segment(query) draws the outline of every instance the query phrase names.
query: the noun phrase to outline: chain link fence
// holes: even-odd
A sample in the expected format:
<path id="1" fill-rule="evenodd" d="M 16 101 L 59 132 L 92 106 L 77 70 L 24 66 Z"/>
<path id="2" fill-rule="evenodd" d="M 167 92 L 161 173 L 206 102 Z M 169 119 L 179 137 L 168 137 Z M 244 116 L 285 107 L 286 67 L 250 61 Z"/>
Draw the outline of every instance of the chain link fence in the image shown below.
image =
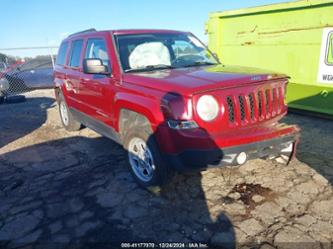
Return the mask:
<path id="1" fill-rule="evenodd" d="M 0 102 L 7 98 L 37 89 L 42 89 L 53 88 L 53 70 L 58 48 L 56 47 L 26 47 L 22 48 L 0 48 Z"/>

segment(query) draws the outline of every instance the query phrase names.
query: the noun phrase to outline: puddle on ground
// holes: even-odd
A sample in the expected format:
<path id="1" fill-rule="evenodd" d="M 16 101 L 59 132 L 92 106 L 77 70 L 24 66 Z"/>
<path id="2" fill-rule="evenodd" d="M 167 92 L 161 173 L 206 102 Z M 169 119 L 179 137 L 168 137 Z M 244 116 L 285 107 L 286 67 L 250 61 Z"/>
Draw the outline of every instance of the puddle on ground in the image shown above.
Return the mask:
<path id="1" fill-rule="evenodd" d="M 251 210 L 254 210 L 256 206 L 260 205 L 261 204 L 266 201 L 270 201 L 274 199 L 276 195 L 271 189 L 263 187 L 259 184 L 255 184 L 241 183 L 243 184 L 239 184 L 235 185 L 230 193 L 239 193 L 240 195 L 239 201 L 240 199 L 244 204 L 245 205 L 247 210 L 247 214 L 249 214 Z M 260 201 L 256 202 L 253 200 L 253 196 L 256 196 L 254 195 L 259 195 L 264 198 Z"/>
<path id="2" fill-rule="evenodd" d="M 234 202 L 235 200 L 232 198 L 228 196 L 224 196 L 226 197 L 222 197 L 222 202 L 225 204 L 230 204 Z"/>

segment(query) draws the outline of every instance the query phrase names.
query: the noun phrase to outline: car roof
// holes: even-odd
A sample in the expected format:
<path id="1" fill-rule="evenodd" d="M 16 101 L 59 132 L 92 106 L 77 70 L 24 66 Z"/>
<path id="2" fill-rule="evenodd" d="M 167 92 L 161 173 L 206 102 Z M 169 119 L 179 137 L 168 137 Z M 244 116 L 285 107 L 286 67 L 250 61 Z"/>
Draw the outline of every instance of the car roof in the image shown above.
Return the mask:
<path id="1" fill-rule="evenodd" d="M 155 33 L 189 33 L 187 32 L 173 30 L 161 29 L 122 29 L 120 30 L 111 30 L 112 33 L 116 35 L 121 35 L 134 34 L 138 34 Z"/>
<path id="2" fill-rule="evenodd" d="M 188 32 L 172 30 L 162 29 L 128 29 L 108 30 L 98 31 L 95 29 L 90 29 L 82 31 L 70 35 L 63 41 L 69 40 L 73 40 L 71 39 L 76 38 L 90 36 L 93 34 L 96 35 L 104 35 L 108 33 L 110 33 L 116 35 L 121 35 L 140 34 L 159 33 L 170 33 L 179 34 L 188 33 Z"/>

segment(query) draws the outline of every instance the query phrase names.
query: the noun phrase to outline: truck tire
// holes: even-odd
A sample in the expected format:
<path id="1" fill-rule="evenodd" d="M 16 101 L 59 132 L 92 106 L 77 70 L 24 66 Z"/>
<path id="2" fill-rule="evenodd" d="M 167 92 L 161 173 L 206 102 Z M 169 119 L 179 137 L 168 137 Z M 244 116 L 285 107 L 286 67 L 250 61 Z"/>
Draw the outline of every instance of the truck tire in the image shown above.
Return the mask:
<path id="1" fill-rule="evenodd" d="M 81 123 L 77 122 L 71 113 L 65 101 L 63 94 L 60 91 L 59 96 L 58 106 L 59 108 L 59 113 L 61 121 L 64 127 L 67 131 L 77 131 L 81 129 Z"/>
<path id="2" fill-rule="evenodd" d="M 166 185 L 171 182 L 174 171 L 169 167 L 165 164 L 154 136 L 151 131 L 150 127 L 142 127 L 138 126 L 134 127 L 131 124 L 131 127 L 127 127 L 126 132 L 124 135 L 124 146 L 127 151 L 128 157 L 128 165 L 131 172 L 137 182 L 143 187 L 155 193 L 160 192 L 162 187 Z M 135 125 L 135 122 L 131 123 Z"/>

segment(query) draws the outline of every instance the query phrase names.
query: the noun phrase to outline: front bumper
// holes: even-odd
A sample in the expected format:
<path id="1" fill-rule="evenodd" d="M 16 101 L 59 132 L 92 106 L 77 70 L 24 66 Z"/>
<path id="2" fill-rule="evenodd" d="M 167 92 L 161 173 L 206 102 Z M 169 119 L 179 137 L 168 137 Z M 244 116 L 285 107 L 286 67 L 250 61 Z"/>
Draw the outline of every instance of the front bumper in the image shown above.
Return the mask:
<path id="1" fill-rule="evenodd" d="M 261 141 L 237 146 L 204 150 L 197 149 L 184 151 L 178 154 L 166 154 L 164 155 L 169 165 L 178 170 L 185 171 L 183 170 L 203 169 L 211 167 L 234 166 L 239 165 L 237 158 L 241 153 L 246 154 L 246 161 L 259 158 L 274 157 L 282 156 L 287 159 L 286 164 L 295 156 L 297 146 L 299 139 L 299 132 L 268 140 Z"/>

